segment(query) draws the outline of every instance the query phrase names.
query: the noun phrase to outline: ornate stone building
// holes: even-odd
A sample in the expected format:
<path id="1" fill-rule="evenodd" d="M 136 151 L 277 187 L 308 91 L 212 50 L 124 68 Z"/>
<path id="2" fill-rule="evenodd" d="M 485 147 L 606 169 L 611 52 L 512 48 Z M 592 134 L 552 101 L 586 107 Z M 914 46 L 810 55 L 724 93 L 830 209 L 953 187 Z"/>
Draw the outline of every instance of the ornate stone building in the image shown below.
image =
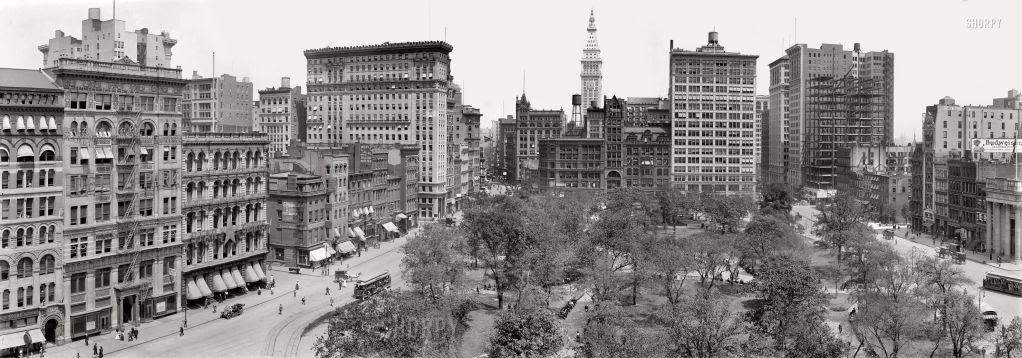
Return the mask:
<path id="1" fill-rule="evenodd" d="M 583 51 L 583 55 L 581 60 L 582 70 L 580 75 L 581 81 L 581 93 L 583 98 L 582 109 L 583 116 L 590 106 L 596 106 L 603 100 L 602 87 L 602 60 L 596 34 L 597 30 L 595 23 L 594 11 L 591 10 L 587 32 L 588 32 L 586 45 Z"/>
<path id="2" fill-rule="evenodd" d="M 44 339 L 53 342 L 67 338 L 64 329 L 66 323 L 62 276 L 63 255 L 62 214 L 64 177 L 61 163 L 63 144 L 61 138 L 64 113 L 64 91 L 40 70 L 0 69 L 0 203 L 0 290 L 3 294 L 0 309 L 0 339 L 4 342 L 23 342 L 22 337 L 27 332 L 35 343 Z"/>
<path id="3" fill-rule="evenodd" d="M 109 331 L 126 323 L 150 320 L 178 311 L 179 292 L 181 201 L 181 114 L 178 107 L 185 84 L 178 69 L 144 66 L 125 60 L 116 63 L 64 58 L 46 70 L 65 91 L 64 145 L 61 149 L 66 193 L 63 208 L 65 245 L 63 286 L 68 313 L 64 336 L 72 339 Z"/>
<path id="4" fill-rule="evenodd" d="M 270 142 L 266 133 L 187 133 L 183 139 L 183 158 L 182 173 L 184 226 L 182 234 L 183 263 L 181 288 L 189 302 L 216 294 L 226 295 L 240 293 L 266 279 L 264 262 L 267 251 L 269 225 L 266 218 L 268 173 L 267 153 Z"/>

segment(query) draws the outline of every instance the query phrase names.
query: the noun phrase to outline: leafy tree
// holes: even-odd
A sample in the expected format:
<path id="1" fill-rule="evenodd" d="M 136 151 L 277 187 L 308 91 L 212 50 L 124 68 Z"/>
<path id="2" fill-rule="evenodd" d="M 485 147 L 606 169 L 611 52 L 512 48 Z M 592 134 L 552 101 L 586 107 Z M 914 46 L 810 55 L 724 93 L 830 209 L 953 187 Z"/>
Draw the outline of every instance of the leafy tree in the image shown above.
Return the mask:
<path id="1" fill-rule="evenodd" d="M 842 278 L 846 276 L 840 265 L 834 264 L 832 263 L 821 266 L 817 266 L 814 268 L 819 276 L 830 280 L 834 282 L 835 294 L 837 294 Z"/>
<path id="2" fill-rule="evenodd" d="M 670 340 L 665 331 L 658 326 L 638 325 L 627 315 L 624 308 L 612 303 L 607 303 L 596 306 L 592 309 L 585 324 L 584 333 L 581 334 L 581 348 L 578 356 L 589 358 L 640 357 L 670 357 L 665 342 Z"/>
<path id="3" fill-rule="evenodd" d="M 705 195 L 702 203 L 703 211 L 709 218 L 714 223 L 720 227 L 722 233 L 732 233 L 737 232 L 742 222 L 755 207 L 755 203 L 747 197 L 735 195 Z"/>
<path id="4" fill-rule="evenodd" d="M 837 258 L 840 262 L 843 258 L 842 254 L 845 248 L 855 249 L 861 258 L 862 253 L 867 249 L 872 247 L 868 245 L 876 241 L 876 232 L 872 230 L 869 226 L 863 223 L 853 223 L 845 229 L 838 231 L 828 231 L 824 232 L 824 239 L 837 250 Z"/>
<path id="5" fill-rule="evenodd" d="M 655 273 L 655 279 L 662 287 L 669 304 L 674 307 L 678 307 L 684 294 L 683 286 L 688 276 L 695 266 L 696 260 L 690 252 L 689 246 L 691 242 L 688 237 L 681 238 L 670 236 L 661 236 L 656 239 L 655 248 L 647 257 L 648 264 Z"/>
<path id="6" fill-rule="evenodd" d="M 490 356 L 495 358 L 508 357 L 546 357 L 559 350 L 563 344 L 563 338 L 558 328 L 555 317 L 546 309 L 507 311 L 498 317 L 494 327 L 494 332 L 490 339 Z"/>
<path id="7" fill-rule="evenodd" d="M 822 203 L 817 206 L 819 213 L 816 217 L 815 228 L 819 230 L 831 243 L 838 247 L 838 258 L 840 261 L 841 255 L 841 248 L 849 238 L 849 235 L 858 234 L 862 224 L 869 216 L 869 209 L 853 196 L 846 193 L 838 193 L 830 203 Z M 839 233 L 843 233 L 838 237 L 831 237 Z"/>
<path id="8" fill-rule="evenodd" d="M 728 311 L 728 302 L 715 292 L 703 291 L 684 299 L 679 309 L 672 308 L 659 311 L 660 319 L 667 328 L 670 339 L 673 344 L 673 355 L 689 357 L 713 357 L 737 355 L 742 351 L 742 336 L 746 334 L 745 322 L 737 315 Z"/>
<path id="9" fill-rule="evenodd" d="M 467 235 L 469 246 L 479 248 L 480 257 L 484 262 L 489 275 L 494 281 L 498 302 L 498 309 L 503 307 L 505 291 L 514 286 L 522 271 L 524 254 L 531 246 L 522 230 L 524 226 L 522 221 L 523 213 L 521 200 L 506 196 L 492 196 L 472 205 L 464 210 L 463 222 L 462 226 Z"/>
<path id="10" fill-rule="evenodd" d="M 997 333 L 995 340 L 996 349 L 995 356 L 1010 358 L 1019 356 L 1018 351 L 1022 350 L 1022 320 L 1018 317 L 1014 317 L 1008 326 L 1001 325 Z"/>
<path id="11" fill-rule="evenodd" d="M 952 353 L 954 357 L 959 358 L 963 357 L 965 349 L 970 346 L 979 338 L 983 331 L 983 325 L 981 313 L 973 297 L 965 292 L 954 290 L 947 292 L 946 304 L 937 312 L 947 331 L 949 340 L 952 345 Z"/>
<path id="12" fill-rule="evenodd" d="M 698 274 L 700 279 L 700 283 L 704 288 L 709 289 L 713 287 L 716 278 L 729 269 L 729 261 L 733 256 L 733 250 L 735 243 L 735 235 L 722 234 L 714 232 L 701 232 L 691 236 L 689 248 L 694 262 L 694 268 Z"/>
<path id="13" fill-rule="evenodd" d="M 763 215 L 756 215 L 747 225 L 743 235 L 739 236 L 739 243 L 740 251 L 747 261 L 748 267 L 754 270 L 757 263 L 775 252 L 798 249 L 802 246 L 802 242 L 790 224 L 777 216 Z"/>
<path id="14" fill-rule="evenodd" d="M 763 198 L 759 205 L 761 214 L 778 218 L 790 223 L 794 220 L 791 216 L 791 212 L 797 199 L 791 190 L 790 186 L 780 183 L 772 183 L 763 187 L 761 193 Z"/>
<path id="15" fill-rule="evenodd" d="M 436 300 L 445 295 L 461 288 L 465 278 L 466 246 L 463 234 L 458 230 L 433 223 L 425 226 L 419 235 L 411 238 L 403 248 L 405 255 L 402 259 L 403 276 L 414 289 L 430 299 Z"/>
<path id="16" fill-rule="evenodd" d="M 593 238 L 593 242 L 598 248 L 611 251 L 620 256 L 625 264 L 619 269 L 627 269 L 632 293 L 632 300 L 635 305 L 639 288 L 648 278 L 650 273 L 644 259 L 653 248 L 653 243 L 656 239 L 656 219 L 660 217 L 659 212 L 659 207 L 649 193 L 633 188 L 624 188 L 609 192 L 606 201 L 606 209 L 600 212 L 599 219 L 596 223 Z"/>
<path id="17" fill-rule="evenodd" d="M 659 211 L 662 216 L 662 222 L 672 226 L 673 229 L 676 233 L 678 221 L 680 217 L 687 214 L 692 211 L 694 202 L 690 201 L 684 192 L 667 184 L 661 190 L 656 197 L 659 205 Z"/>
<path id="18" fill-rule="evenodd" d="M 592 199 L 577 193 L 555 193 L 530 197 L 524 208 L 524 226 L 523 231 L 534 245 L 525 252 L 525 260 L 529 275 L 524 276 L 529 281 L 522 283 L 538 285 L 545 293 L 548 300 L 552 287 L 564 284 L 568 270 L 577 269 L 580 264 L 580 248 L 584 246 L 581 242 L 588 239 L 584 231 L 590 226 L 589 222 L 591 215 Z"/>
<path id="19" fill-rule="evenodd" d="M 794 346 L 804 339 L 810 342 L 820 342 L 820 340 L 811 341 L 805 336 L 823 328 L 823 305 L 826 301 L 825 293 L 818 283 L 818 279 L 806 260 L 798 258 L 788 253 L 780 253 L 767 258 L 759 269 L 756 283 L 757 297 L 748 313 L 749 320 L 761 331 L 772 338 L 778 351 L 784 354 L 794 351 Z M 803 330 L 806 326 L 810 331 Z"/>
<path id="20" fill-rule="evenodd" d="M 464 325 L 463 315 L 459 320 L 451 310 L 431 305 L 421 299 L 420 295 L 413 293 L 387 291 L 365 300 L 355 302 L 338 309 L 329 320 L 326 334 L 315 341 L 313 348 L 318 358 L 329 358 L 345 356 L 431 357 L 448 357 L 456 354 L 460 339 L 458 332 L 459 327 Z"/>

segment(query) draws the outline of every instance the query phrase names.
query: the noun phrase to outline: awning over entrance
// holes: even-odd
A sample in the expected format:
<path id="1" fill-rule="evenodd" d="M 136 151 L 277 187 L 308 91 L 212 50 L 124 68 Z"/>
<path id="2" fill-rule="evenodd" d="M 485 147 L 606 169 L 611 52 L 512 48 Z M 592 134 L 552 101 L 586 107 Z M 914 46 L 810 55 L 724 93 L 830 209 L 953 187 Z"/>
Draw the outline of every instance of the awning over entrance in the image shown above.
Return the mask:
<path id="1" fill-rule="evenodd" d="M 22 347 L 26 345 L 26 331 L 21 331 L 0 336 L 0 349 L 6 349 L 16 347 Z M 27 332 L 32 343 L 38 343 L 46 341 L 40 329 L 32 329 Z"/>
<path id="2" fill-rule="evenodd" d="M 397 220 L 406 219 L 408 218 L 405 214 L 401 213 L 400 213 L 396 215 Z"/>
<path id="3" fill-rule="evenodd" d="M 212 297 L 213 293 L 207 283 L 205 278 L 202 276 L 195 277 L 195 282 L 202 296 L 208 297 Z"/>
<path id="4" fill-rule="evenodd" d="M 351 229 L 353 228 L 349 228 L 347 229 L 348 233 L 348 236 L 351 238 L 356 238 L 357 236 L 353 230 Z"/>
<path id="5" fill-rule="evenodd" d="M 237 267 L 231 267 L 230 272 L 235 282 L 236 283 L 237 283 L 239 287 L 244 287 L 246 282 Z"/>
<path id="6" fill-rule="evenodd" d="M 228 289 L 234 289 L 240 287 L 235 281 L 229 269 L 224 269 L 220 271 L 220 276 L 222 277 L 225 284 Z"/>
<path id="7" fill-rule="evenodd" d="M 346 242 L 342 242 L 337 245 L 337 251 L 343 254 L 348 254 L 346 253 L 354 252 L 356 249 L 354 245 L 354 244 L 349 241 L 344 241 Z"/>
<path id="8" fill-rule="evenodd" d="M 203 296 L 196 283 L 194 279 L 188 279 L 187 285 L 187 289 L 186 298 L 189 300 L 195 300 L 201 298 Z"/>
<path id="9" fill-rule="evenodd" d="M 219 273 L 212 273 L 213 292 L 224 292 L 228 290 L 227 286 L 224 280 Z"/>
<path id="10" fill-rule="evenodd" d="M 321 247 L 321 248 L 313 250 L 309 252 L 310 261 L 316 262 L 321 261 L 327 258 L 328 256 L 327 250 L 326 247 Z"/>
<path id="11" fill-rule="evenodd" d="M 252 261 L 251 266 L 254 270 L 256 274 L 259 278 L 261 280 L 266 280 L 266 276 L 263 271 L 262 268 L 261 264 L 257 262 L 253 262 Z"/>
<path id="12" fill-rule="evenodd" d="M 361 228 L 357 227 L 356 226 L 353 230 L 358 238 L 363 241 L 366 241 L 365 233 L 364 232 Z"/>
<path id="13" fill-rule="evenodd" d="M 244 277 L 247 283 L 252 283 L 260 281 L 260 279 L 253 268 L 249 263 L 242 265 Z"/>
<path id="14" fill-rule="evenodd" d="M 385 230 L 392 232 L 397 233 L 399 232 L 397 226 L 391 222 L 386 222 L 381 225 L 383 226 Z"/>

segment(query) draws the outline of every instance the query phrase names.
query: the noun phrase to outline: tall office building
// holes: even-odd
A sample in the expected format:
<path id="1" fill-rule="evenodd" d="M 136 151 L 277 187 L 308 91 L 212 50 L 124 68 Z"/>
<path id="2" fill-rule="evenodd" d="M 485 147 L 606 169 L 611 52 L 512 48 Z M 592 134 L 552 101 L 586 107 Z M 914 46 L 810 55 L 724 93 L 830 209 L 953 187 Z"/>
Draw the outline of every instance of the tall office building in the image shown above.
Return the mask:
<path id="1" fill-rule="evenodd" d="M 270 157 L 276 157 L 287 153 L 292 141 L 305 142 L 305 137 L 301 135 L 306 131 L 307 116 L 306 97 L 302 93 L 301 86 L 290 87 L 290 77 L 282 77 L 280 87 L 263 89 L 259 91 L 259 116 L 256 120 L 257 131 L 268 134 L 270 141 Z"/>
<path id="2" fill-rule="evenodd" d="M 514 173 L 513 180 L 524 181 L 537 178 L 539 165 L 538 157 L 539 153 L 538 148 L 539 140 L 547 138 L 560 138 L 565 122 L 565 115 L 563 110 L 538 110 L 532 108 L 524 93 L 516 101 L 515 138 Z"/>
<path id="3" fill-rule="evenodd" d="M 758 147 L 759 135 L 754 118 L 756 70 L 757 56 L 725 51 L 718 41 L 718 32 L 710 32 L 708 44 L 692 51 L 673 48 L 672 40 L 670 55 L 670 86 L 669 90 L 673 116 L 672 171 L 673 186 L 687 190 L 745 195 L 756 194 Z"/>
<path id="4" fill-rule="evenodd" d="M 29 334 L 33 342 L 54 341 L 67 337 L 63 329 L 67 326 L 63 279 L 64 247 L 62 220 L 64 195 L 64 181 L 62 164 L 64 104 L 64 92 L 47 74 L 38 70 L 0 69 L 0 173 L 0 274 L 0 289 L 3 299 L 0 311 L 0 350 L 24 345 L 23 335 Z"/>
<path id="5" fill-rule="evenodd" d="M 760 174 L 759 181 L 764 183 L 769 182 L 767 176 L 768 170 L 768 151 L 767 149 L 770 145 L 770 132 L 769 121 L 770 115 L 769 104 L 769 96 L 757 95 L 755 105 L 755 113 L 756 129 L 759 134 L 757 147 L 760 147 L 760 155 L 757 159 L 757 172 Z"/>
<path id="6" fill-rule="evenodd" d="M 180 300 L 180 253 L 179 226 L 182 222 L 180 197 L 182 116 L 178 107 L 186 84 L 179 69 L 170 68 L 172 40 L 164 36 L 132 38 L 122 31 L 123 23 L 117 20 L 99 21 L 99 10 L 93 9 L 83 24 L 84 56 L 54 56 L 54 44 L 65 40 L 62 33 L 50 41 L 50 47 L 41 46 L 48 73 L 65 92 L 64 141 L 62 151 L 65 192 L 63 211 L 64 228 L 63 285 L 67 310 L 63 335 L 66 340 L 109 331 L 125 324 L 159 318 L 177 312 Z M 120 47 L 124 44 L 138 52 L 136 56 L 109 56 L 90 52 Z"/>
<path id="7" fill-rule="evenodd" d="M 585 115 L 587 109 L 595 103 L 602 103 L 602 60 L 596 34 L 597 30 L 595 23 L 594 11 L 591 10 L 589 21 L 587 29 L 588 34 L 586 43 L 581 60 L 582 69 L 580 74 L 581 82 L 581 92 L 583 101 L 582 106 L 582 114 Z"/>
<path id="8" fill-rule="evenodd" d="M 434 219 L 446 216 L 448 152 L 447 100 L 448 90 L 453 81 L 450 54 L 454 47 L 444 42 L 428 41 L 423 42 L 389 43 L 368 46 L 334 47 L 306 50 L 309 96 L 308 144 L 310 148 L 335 146 L 359 142 L 369 144 L 411 144 L 420 146 L 419 161 L 419 218 Z"/>
<path id="9" fill-rule="evenodd" d="M 150 33 L 147 28 L 131 31 L 125 30 L 125 21 L 116 19 L 100 20 L 100 8 L 89 8 L 88 18 L 82 21 L 82 38 L 78 39 L 72 36 L 66 36 L 62 30 L 55 31 L 55 37 L 49 40 L 47 44 L 37 47 L 44 55 L 43 68 L 56 67 L 58 59 L 65 58 L 91 60 L 103 62 L 112 62 L 128 59 L 142 66 L 155 67 L 171 67 L 172 49 L 178 40 L 170 38 L 170 34 L 165 31 L 158 34 Z"/>
<path id="10" fill-rule="evenodd" d="M 787 49 L 786 54 L 789 64 L 788 90 L 789 156 L 790 172 L 797 165 L 801 171 L 800 182 L 790 184 L 805 186 L 820 198 L 832 196 L 835 192 L 837 148 L 858 145 L 888 146 L 893 142 L 893 92 L 894 54 L 887 51 L 875 52 L 862 52 L 858 43 L 849 52 L 840 45 L 824 44 L 818 50 L 803 44 L 797 44 Z"/>
<path id="11" fill-rule="evenodd" d="M 238 133 L 251 131 L 253 126 L 253 115 L 252 106 L 253 86 L 247 77 L 240 80 L 233 76 L 225 74 L 218 77 L 204 78 L 193 72 L 192 79 L 188 81 L 182 104 L 185 126 L 189 131 L 204 133 L 212 132 L 223 133 Z"/>
<path id="12" fill-rule="evenodd" d="M 789 136 L 793 133 L 801 133 L 798 128 L 792 128 L 789 124 L 788 108 L 789 94 L 789 79 L 790 73 L 788 59 L 786 55 L 769 64 L 770 75 L 769 92 L 769 115 L 762 127 L 767 137 L 762 144 L 762 148 L 766 155 L 766 177 L 769 183 L 784 183 L 795 186 L 801 185 L 801 170 L 800 165 L 791 165 L 789 153 Z"/>

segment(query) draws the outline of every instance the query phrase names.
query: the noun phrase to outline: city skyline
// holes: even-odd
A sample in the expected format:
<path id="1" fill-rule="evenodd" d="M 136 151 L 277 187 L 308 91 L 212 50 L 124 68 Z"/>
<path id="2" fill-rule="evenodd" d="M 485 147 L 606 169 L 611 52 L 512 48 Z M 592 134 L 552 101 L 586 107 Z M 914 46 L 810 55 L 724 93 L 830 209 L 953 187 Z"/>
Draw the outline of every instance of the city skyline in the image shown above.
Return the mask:
<path id="1" fill-rule="evenodd" d="M 570 108 L 570 95 L 578 93 L 579 55 L 585 46 L 590 9 L 594 9 L 603 53 L 604 95 L 666 97 L 669 43 L 673 39 L 676 47 L 691 50 L 705 44 L 706 32 L 716 29 L 720 34 L 720 43 L 729 49 L 759 56 L 756 94 L 768 94 L 767 64 L 783 55 L 786 48 L 795 43 L 795 25 L 797 17 L 797 42 L 816 47 L 829 42 L 850 48 L 854 42 L 876 51 L 888 50 L 899 55 L 895 84 L 895 139 L 908 140 L 921 133 L 921 115 L 926 106 L 947 95 L 961 103 L 981 105 L 1021 85 L 1022 68 L 1010 65 L 1011 49 L 997 46 L 1009 42 L 1018 27 L 1009 1 L 942 1 L 924 7 L 905 4 L 882 13 L 859 9 L 876 8 L 866 4 L 849 9 L 850 15 L 835 16 L 831 10 L 812 10 L 805 1 L 743 4 L 748 11 L 726 16 L 678 16 L 687 13 L 714 13 L 713 4 L 628 4 L 598 1 L 554 4 L 531 2 L 484 5 L 461 1 L 407 2 L 382 22 L 375 16 L 335 16 L 339 12 L 362 14 L 380 13 L 382 8 L 364 2 L 339 5 L 320 1 L 300 1 L 303 7 L 253 8 L 245 2 L 192 0 L 180 2 L 118 1 L 117 15 L 131 29 L 149 27 L 153 31 L 165 30 L 181 42 L 175 49 L 174 66 L 210 77 L 213 65 L 213 51 L 217 52 L 216 73 L 252 78 L 256 90 L 277 85 L 281 76 L 290 76 L 298 86 L 307 79 L 303 49 L 407 41 L 444 40 L 453 45 L 454 81 L 463 87 L 467 102 L 481 109 L 486 127 L 494 119 L 514 113 L 514 97 L 525 91 L 536 108 Z M 39 68 L 43 58 L 37 49 L 59 29 L 72 36 L 79 36 L 79 23 L 89 7 L 101 7 L 103 20 L 112 17 L 111 1 L 46 0 L 42 1 L 10 1 L 0 5 L 0 22 L 17 31 L 0 32 L 0 41 L 15 53 L 2 66 L 14 68 Z M 525 19 L 532 29 L 493 21 L 498 14 L 501 19 Z M 972 29 L 986 18 L 997 18 L 996 28 Z M 785 16 L 768 18 L 755 15 L 786 7 Z M 979 67 L 957 66 L 978 59 L 986 65 Z M 986 51 L 947 51 L 954 49 L 995 49 Z M 63 12 L 51 12 L 53 5 L 62 5 Z"/>

